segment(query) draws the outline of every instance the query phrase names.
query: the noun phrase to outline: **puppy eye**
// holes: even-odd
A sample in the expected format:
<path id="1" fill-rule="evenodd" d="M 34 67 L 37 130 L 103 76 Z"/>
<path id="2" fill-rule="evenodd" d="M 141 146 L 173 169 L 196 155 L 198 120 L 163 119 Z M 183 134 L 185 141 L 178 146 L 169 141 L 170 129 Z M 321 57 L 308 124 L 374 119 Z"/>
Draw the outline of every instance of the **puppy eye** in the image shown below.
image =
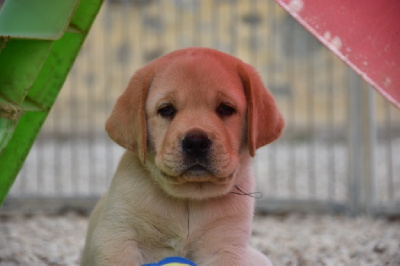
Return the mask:
<path id="1" fill-rule="evenodd" d="M 176 112 L 176 110 L 172 104 L 168 104 L 161 106 L 157 111 L 157 112 L 161 117 L 171 119 L 175 116 Z"/>
<path id="2" fill-rule="evenodd" d="M 236 113 L 236 109 L 229 105 L 223 103 L 219 105 L 216 110 L 217 114 L 222 118 L 229 117 Z"/>

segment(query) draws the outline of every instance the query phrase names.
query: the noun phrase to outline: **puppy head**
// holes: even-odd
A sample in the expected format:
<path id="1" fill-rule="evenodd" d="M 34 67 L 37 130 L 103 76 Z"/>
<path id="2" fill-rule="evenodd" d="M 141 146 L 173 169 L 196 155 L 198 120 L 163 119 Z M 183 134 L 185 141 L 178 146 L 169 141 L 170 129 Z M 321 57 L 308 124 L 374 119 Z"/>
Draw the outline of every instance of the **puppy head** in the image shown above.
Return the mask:
<path id="1" fill-rule="evenodd" d="M 273 98 L 263 85 L 261 79 L 252 67 L 231 56 L 215 50 L 203 48 L 191 48 L 174 52 L 155 60 L 137 72 L 132 78 L 126 90 L 116 103 L 112 113 L 106 124 L 106 129 L 110 137 L 123 147 L 138 154 L 142 162 L 148 167 L 156 181 L 168 194 L 177 197 L 201 199 L 222 195 L 229 192 L 236 183 L 242 167 L 248 167 L 248 158 L 255 155 L 256 149 L 271 142 L 280 136 L 284 123 Z"/>

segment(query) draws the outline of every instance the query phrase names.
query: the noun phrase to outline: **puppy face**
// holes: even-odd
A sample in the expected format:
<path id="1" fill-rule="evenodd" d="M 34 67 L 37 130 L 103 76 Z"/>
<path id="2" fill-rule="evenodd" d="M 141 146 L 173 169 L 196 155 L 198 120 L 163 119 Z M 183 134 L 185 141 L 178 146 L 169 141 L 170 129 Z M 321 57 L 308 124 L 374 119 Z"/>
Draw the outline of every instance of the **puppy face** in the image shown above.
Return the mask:
<path id="1" fill-rule="evenodd" d="M 107 123 L 106 128 L 111 138 L 127 149 L 137 153 L 159 186 L 169 194 L 175 197 L 200 199 L 219 196 L 229 192 L 236 183 L 238 178 L 244 178 L 242 169 L 249 166 L 248 159 L 254 155 L 256 149 L 276 139 L 280 134 L 284 123 L 272 97 L 262 84 L 261 80 L 252 67 L 229 55 L 211 49 L 199 48 L 189 48 L 169 54 L 154 61 L 137 72 L 132 78 L 124 94 L 119 98 Z"/>
<path id="2" fill-rule="evenodd" d="M 246 99 L 242 83 L 239 76 L 231 69 L 223 67 L 218 61 L 193 57 L 189 57 L 182 60 L 177 60 L 155 74 L 147 97 L 146 110 L 149 153 L 153 152 L 155 166 L 160 173 L 155 175 L 159 184 L 170 193 L 175 195 L 196 197 L 215 196 L 223 193 L 230 188 L 236 172 L 240 164 L 240 153 L 245 151 L 247 146 L 245 142 L 246 126 Z"/>

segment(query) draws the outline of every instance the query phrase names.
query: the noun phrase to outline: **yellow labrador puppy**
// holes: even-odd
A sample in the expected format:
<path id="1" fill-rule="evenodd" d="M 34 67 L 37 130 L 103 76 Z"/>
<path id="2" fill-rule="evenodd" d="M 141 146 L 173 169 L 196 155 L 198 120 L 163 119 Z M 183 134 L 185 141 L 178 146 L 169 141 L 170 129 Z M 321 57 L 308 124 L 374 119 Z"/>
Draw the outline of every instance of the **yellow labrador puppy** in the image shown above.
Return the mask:
<path id="1" fill-rule="evenodd" d="M 254 200 L 248 193 L 254 190 L 254 180 L 251 169 L 251 159 L 256 149 L 273 141 L 280 136 L 284 121 L 271 94 L 265 89 L 259 76 L 253 68 L 234 57 L 212 49 L 200 48 L 190 48 L 173 52 L 155 60 L 135 73 L 125 91 L 116 103 L 111 115 L 106 124 L 106 130 L 111 138 L 126 149 L 108 191 L 96 206 L 91 216 L 81 265 L 139 265 L 156 262 L 166 257 L 175 256 L 186 257 L 198 265 L 271 265 L 267 257 L 249 246 Z"/>

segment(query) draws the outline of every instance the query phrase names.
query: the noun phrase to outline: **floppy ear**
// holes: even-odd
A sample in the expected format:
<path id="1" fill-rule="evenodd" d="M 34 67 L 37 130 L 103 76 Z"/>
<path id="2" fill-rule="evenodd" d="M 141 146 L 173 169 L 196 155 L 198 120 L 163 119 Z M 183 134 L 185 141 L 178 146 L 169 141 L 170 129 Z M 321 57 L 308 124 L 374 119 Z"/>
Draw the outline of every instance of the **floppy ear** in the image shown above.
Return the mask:
<path id="1" fill-rule="evenodd" d="M 241 62 L 238 66 L 238 73 L 241 78 L 245 92 L 247 101 L 247 131 L 250 155 L 254 157 L 256 149 L 257 149 L 277 139 L 281 135 L 285 122 L 280 112 L 277 107 L 275 100 L 268 90 L 265 87 L 259 75 L 254 68 L 249 65 Z"/>
<path id="2" fill-rule="evenodd" d="M 131 79 L 124 93 L 120 96 L 115 104 L 112 112 L 106 123 L 106 130 L 111 139 L 123 147 L 131 151 L 139 153 L 138 154 L 143 164 L 146 159 L 147 138 L 145 110 L 147 95 L 153 76 L 153 72 L 151 68 L 147 66 L 136 72 Z"/>

